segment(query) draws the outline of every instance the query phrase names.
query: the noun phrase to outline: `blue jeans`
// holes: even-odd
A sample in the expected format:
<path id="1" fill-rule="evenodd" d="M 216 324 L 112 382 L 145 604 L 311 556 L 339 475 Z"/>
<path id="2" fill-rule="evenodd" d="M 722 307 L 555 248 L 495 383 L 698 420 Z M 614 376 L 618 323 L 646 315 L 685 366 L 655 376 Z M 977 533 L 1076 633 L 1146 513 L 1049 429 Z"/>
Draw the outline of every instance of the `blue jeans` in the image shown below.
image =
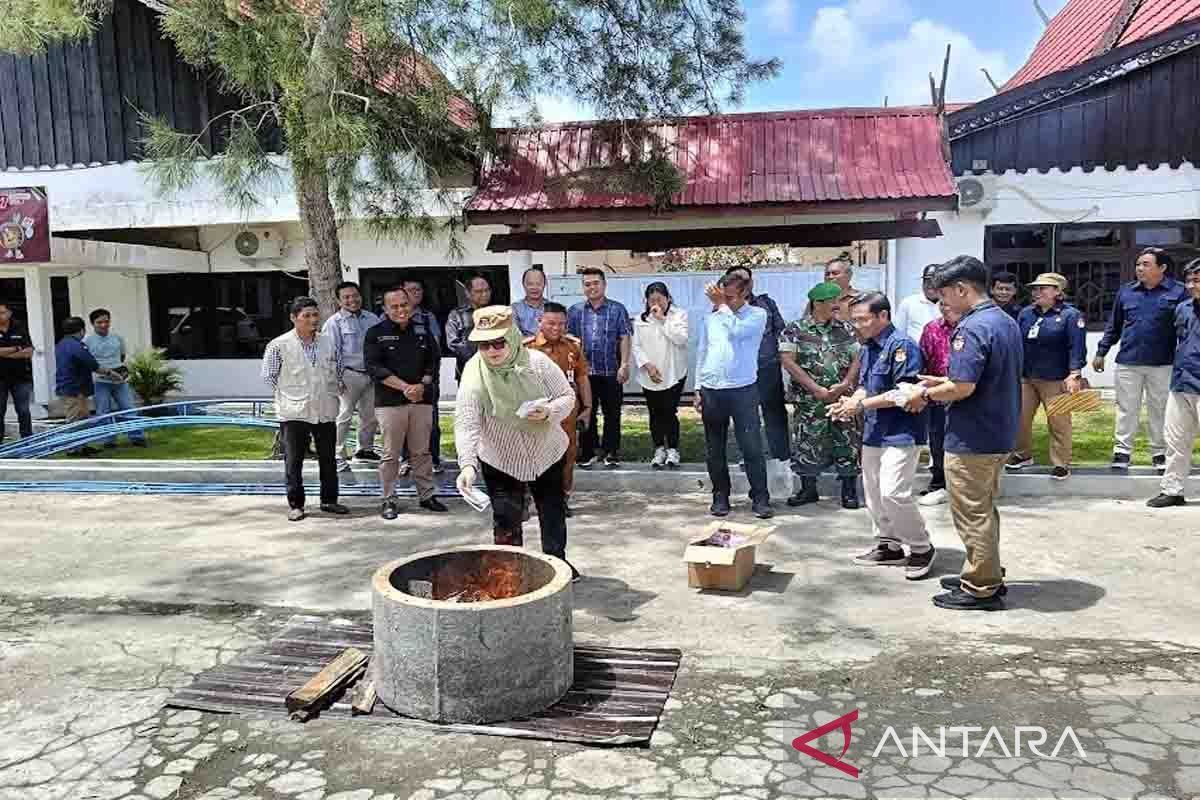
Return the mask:
<path id="1" fill-rule="evenodd" d="M 702 418 L 705 430 L 707 467 L 714 495 L 729 499 L 731 487 L 726 448 L 726 442 L 732 420 L 735 436 L 745 459 L 745 469 L 750 485 L 750 497 L 752 501 L 770 502 L 759 412 L 759 393 L 755 383 L 745 387 L 733 389 L 701 389 L 702 403 Z"/>
<path id="2" fill-rule="evenodd" d="M 134 408 L 132 393 L 127 383 L 109 383 L 96 381 L 94 399 L 97 417 Z M 137 431 L 127 435 L 131 442 L 145 442 L 144 432 Z M 116 436 L 106 439 L 105 444 L 115 444 Z"/>
<path id="3" fill-rule="evenodd" d="M 32 436 L 32 424 L 30 410 L 30 404 L 33 392 L 33 382 L 7 383 L 0 379 L 0 443 L 5 439 L 4 420 L 7 413 L 8 398 L 11 394 L 18 422 L 21 439 Z"/>

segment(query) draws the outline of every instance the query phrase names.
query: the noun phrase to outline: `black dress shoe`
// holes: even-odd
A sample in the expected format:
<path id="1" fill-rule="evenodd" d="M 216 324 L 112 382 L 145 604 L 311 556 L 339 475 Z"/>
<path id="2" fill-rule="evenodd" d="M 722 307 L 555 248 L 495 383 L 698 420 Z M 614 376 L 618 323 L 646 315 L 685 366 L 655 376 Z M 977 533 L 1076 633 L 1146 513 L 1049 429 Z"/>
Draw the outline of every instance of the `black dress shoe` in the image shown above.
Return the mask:
<path id="1" fill-rule="evenodd" d="M 362 461 L 379 462 L 381 459 L 378 454 L 371 450 L 361 449 L 354 454 L 354 459 Z"/>
<path id="2" fill-rule="evenodd" d="M 710 507 L 710 512 L 713 517 L 725 517 L 730 513 L 731 509 L 729 499 L 726 497 L 715 496 Z"/>
<path id="3" fill-rule="evenodd" d="M 987 598 L 980 598 L 964 591 L 959 587 L 946 593 L 934 596 L 933 603 L 940 608 L 951 610 L 959 610 L 968 611 L 972 610 L 987 611 L 1004 609 L 1004 600 L 997 594 Z"/>
<path id="4" fill-rule="evenodd" d="M 350 513 L 350 509 L 344 505 L 339 503 L 322 503 L 320 506 L 321 511 L 332 514 L 339 515 L 345 515 Z"/>
<path id="5" fill-rule="evenodd" d="M 801 477 L 801 488 L 794 494 L 787 499 L 787 505 L 791 507 L 797 507 L 818 502 L 819 498 L 817 479 L 814 477 Z"/>
<path id="6" fill-rule="evenodd" d="M 385 520 L 393 520 L 397 518 L 399 514 L 399 502 L 394 498 L 387 498 L 381 505 L 381 517 Z"/>
<path id="7" fill-rule="evenodd" d="M 439 513 L 448 512 L 448 508 L 435 497 L 430 498 L 419 503 L 420 507 L 430 511 Z"/>
<path id="8" fill-rule="evenodd" d="M 564 516 L 567 518 L 573 518 L 574 513 L 570 506 L 564 503 Z"/>
<path id="9" fill-rule="evenodd" d="M 948 575 L 940 578 L 939 583 L 942 588 L 952 591 L 957 589 L 961 589 L 961 580 L 959 576 L 953 575 Z M 996 595 L 1003 596 L 1008 593 L 1008 588 L 1006 584 L 1002 583 L 997 587 Z"/>
<path id="10" fill-rule="evenodd" d="M 1146 502 L 1147 506 L 1153 508 L 1162 508 L 1187 505 L 1184 496 L 1174 495 L 1160 494 Z"/>
<path id="11" fill-rule="evenodd" d="M 755 516 L 760 519 L 768 519 L 774 517 L 774 512 L 769 502 L 765 501 L 757 501 L 752 504 L 752 511 Z"/>

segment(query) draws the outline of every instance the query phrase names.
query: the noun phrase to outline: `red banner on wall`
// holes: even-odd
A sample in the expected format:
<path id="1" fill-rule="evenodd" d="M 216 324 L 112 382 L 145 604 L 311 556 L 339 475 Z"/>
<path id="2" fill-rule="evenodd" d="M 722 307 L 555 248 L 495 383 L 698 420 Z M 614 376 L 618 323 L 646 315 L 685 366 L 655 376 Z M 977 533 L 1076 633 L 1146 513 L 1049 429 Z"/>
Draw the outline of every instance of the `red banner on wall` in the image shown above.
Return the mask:
<path id="1" fill-rule="evenodd" d="M 20 188 L 0 188 L 0 264 L 49 262 L 51 258 L 47 195 L 44 187 L 24 187 Z"/>

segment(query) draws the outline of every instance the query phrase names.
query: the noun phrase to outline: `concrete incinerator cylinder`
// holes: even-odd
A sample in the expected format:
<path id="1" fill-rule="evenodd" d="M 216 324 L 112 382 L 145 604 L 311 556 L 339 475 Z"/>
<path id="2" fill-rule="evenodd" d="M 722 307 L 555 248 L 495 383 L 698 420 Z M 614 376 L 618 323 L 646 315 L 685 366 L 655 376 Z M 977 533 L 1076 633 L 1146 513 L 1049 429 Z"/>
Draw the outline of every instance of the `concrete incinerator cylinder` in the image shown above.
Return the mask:
<path id="1" fill-rule="evenodd" d="M 542 711 L 561 699 L 573 682 L 572 591 L 570 567 L 560 559 L 516 547 L 485 545 L 428 551 L 386 564 L 373 575 L 374 652 L 371 661 L 379 700 L 398 714 L 438 722 L 484 723 L 516 719 Z M 462 586 L 476 586 L 481 575 L 506 583 L 504 590 L 491 590 L 505 599 L 465 602 L 435 598 L 463 597 Z"/>

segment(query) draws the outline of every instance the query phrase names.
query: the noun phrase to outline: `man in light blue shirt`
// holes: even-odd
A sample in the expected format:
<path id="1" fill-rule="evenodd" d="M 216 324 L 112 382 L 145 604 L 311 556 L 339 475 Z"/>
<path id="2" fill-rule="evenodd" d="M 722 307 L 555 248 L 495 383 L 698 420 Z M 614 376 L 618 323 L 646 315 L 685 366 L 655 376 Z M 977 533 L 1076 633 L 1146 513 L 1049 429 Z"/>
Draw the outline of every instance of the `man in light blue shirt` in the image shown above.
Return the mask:
<path id="1" fill-rule="evenodd" d="M 707 466 L 713 493 L 712 516 L 723 517 L 729 514 L 731 485 L 726 448 L 729 424 L 732 419 L 736 439 L 745 459 L 745 470 L 750 483 L 750 497 L 754 515 L 763 519 L 772 517 L 759 413 L 758 376 L 758 352 L 769 319 L 766 312 L 748 303 L 749 283 L 743 275 L 731 272 L 720 283 L 707 286 L 705 291 L 715 310 L 705 318 L 699 332 L 695 405 L 701 413 L 705 429 Z"/>
<path id="2" fill-rule="evenodd" d="M 125 381 L 127 371 L 124 366 L 127 350 L 124 338 L 111 332 L 111 312 L 99 307 L 90 313 L 89 318 L 94 331 L 84 339 L 84 343 L 95 358 L 102 371 L 94 374 L 95 393 L 94 398 L 97 417 L 134 408 L 133 396 L 129 386 Z M 128 434 L 129 443 L 141 447 L 146 447 L 145 433 L 141 431 L 135 431 Z M 116 435 L 103 442 L 106 449 L 116 447 Z"/>
<path id="3" fill-rule="evenodd" d="M 342 281 L 335 288 L 340 309 L 325 322 L 321 332 L 330 336 L 341 349 L 343 361 L 343 389 L 339 396 L 339 412 L 336 420 L 335 461 L 339 471 L 349 470 L 349 462 L 346 456 L 345 445 L 355 412 L 359 414 L 358 444 L 354 459 L 375 464 L 380 460 L 373 447 L 378 425 L 375 414 L 374 381 L 366 371 L 364 356 L 364 340 L 366 332 L 381 321 L 378 316 L 363 308 L 363 299 L 358 285 L 351 281 Z"/>

